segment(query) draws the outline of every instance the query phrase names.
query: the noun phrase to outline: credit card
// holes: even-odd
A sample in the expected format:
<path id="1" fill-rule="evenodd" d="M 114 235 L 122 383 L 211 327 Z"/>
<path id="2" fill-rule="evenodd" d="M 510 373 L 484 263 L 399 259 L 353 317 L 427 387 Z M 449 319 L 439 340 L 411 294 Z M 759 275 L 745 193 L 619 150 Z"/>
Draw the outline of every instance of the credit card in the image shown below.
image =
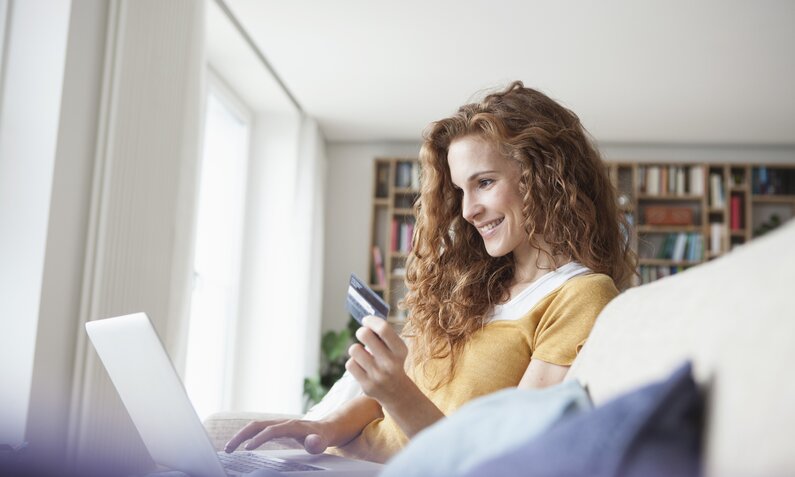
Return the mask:
<path id="1" fill-rule="evenodd" d="M 364 316 L 371 315 L 386 319 L 389 313 L 389 305 L 376 293 L 354 274 L 351 274 L 350 281 L 347 293 L 346 305 L 347 309 L 354 319 L 361 324 Z"/>

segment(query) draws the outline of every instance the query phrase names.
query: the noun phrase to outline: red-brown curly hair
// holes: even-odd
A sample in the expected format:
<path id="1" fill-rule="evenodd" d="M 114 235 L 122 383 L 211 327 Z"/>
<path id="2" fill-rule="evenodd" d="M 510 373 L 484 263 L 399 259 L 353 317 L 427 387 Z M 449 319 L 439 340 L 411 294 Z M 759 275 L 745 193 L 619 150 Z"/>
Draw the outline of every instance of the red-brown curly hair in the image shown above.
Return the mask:
<path id="1" fill-rule="evenodd" d="M 419 198 L 414 207 L 416 222 L 412 251 L 408 259 L 406 281 L 408 292 L 401 305 L 409 311 L 403 334 L 412 341 L 410 361 L 415 366 L 436 358 L 451 358 L 449 375 L 436 383 L 437 387 L 449 381 L 454 374 L 457 359 L 468 338 L 486 323 L 494 305 L 507 300 L 514 271 L 514 256 L 490 257 L 478 232 L 462 215 L 462 194 L 453 185 L 447 160 L 448 150 L 453 140 L 467 136 L 476 136 L 489 142 L 506 157 L 517 162 L 521 168 L 520 191 L 523 196 L 525 225 L 530 245 L 548 255 L 570 257 L 597 272 L 610 276 L 620 290 L 627 287 L 635 269 L 635 256 L 624 237 L 630 228 L 616 206 L 616 192 L 608 177 L 604 163 L 576 115 L 540 92 L 526 87 L 518 80 L 502 91 L 488 95 L 483 101 L 463 106 L 454 116 L 431 123 L 426 131 L 420 155 L 421 186 Z M 542 251 L 536 238 L 542 238 L 549 248 Z"/>

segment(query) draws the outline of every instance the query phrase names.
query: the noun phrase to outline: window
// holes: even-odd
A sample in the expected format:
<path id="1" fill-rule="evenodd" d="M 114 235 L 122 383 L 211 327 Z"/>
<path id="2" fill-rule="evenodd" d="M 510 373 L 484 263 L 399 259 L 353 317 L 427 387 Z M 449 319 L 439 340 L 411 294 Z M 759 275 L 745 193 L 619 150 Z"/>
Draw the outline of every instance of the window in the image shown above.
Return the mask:
<path id="1" fill-rule="evenodd" d="M 202 420 L 211 413 L 228 408 L 228 384 L 231 380 L 234 333 L 238 310 L 238 287 L 243 236 L 243 222 L 245 206 L 246 172 L 249 153 L 249 137 L 250 121 L 245 111 L 217 80 L 211 77 L 209 92 L 206 104 L 203 153 L 198 194 L 198 207 L 194 259 L 194 285 L 191 298 L 185 377 L 186 390 Z"/>

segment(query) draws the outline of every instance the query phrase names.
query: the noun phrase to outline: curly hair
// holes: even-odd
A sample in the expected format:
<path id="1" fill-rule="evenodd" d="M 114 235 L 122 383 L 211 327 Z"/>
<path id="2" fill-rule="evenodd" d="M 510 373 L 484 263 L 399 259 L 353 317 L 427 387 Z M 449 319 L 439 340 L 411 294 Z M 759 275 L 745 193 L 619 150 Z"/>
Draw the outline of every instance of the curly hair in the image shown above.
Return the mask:
<path id="1" fill-rule="evenodd" d="M 597 272 L 610 276 L 619 289 L 625 289 L 634 273 L 636 258 L 625 238 L 629 226 L 617 207 L 616 193 L 599 154 L 576 115 L 540 92 L 526 87 L 518 80 L 502 91 L 488 95 L 479 103 L 464 105 L 451 117 L 434 122 L 426 129 L 420 155 L 420 195 L 414 207 L 416 222 L 412 251 L 408 259 L 406 281 L 408 292 L 401 305 L 409 311 L 403 335 L 412 340 L 410 361 L 415 367 L 432 359 L 450 357 L 450 372 L 436 383 L 437 389 L 453 377 L 458 357 L 469 337 L 485 325 L 494 305 L 507 301 L 515 264 L 512 253 L 499 257 L 490 257 L 476 228 L 462 217 L 462 192 L 454 187 L 447 161 L 448 148 L 455 139 L 473 135 L 487 141 L 507 158 L 521 165 L 520 192 L 523 197 L 524 224 L 530 245 L 545 255 L 570 257 Z M 546 242 L 545 250 L 539 246 L 539 238 Z"/>

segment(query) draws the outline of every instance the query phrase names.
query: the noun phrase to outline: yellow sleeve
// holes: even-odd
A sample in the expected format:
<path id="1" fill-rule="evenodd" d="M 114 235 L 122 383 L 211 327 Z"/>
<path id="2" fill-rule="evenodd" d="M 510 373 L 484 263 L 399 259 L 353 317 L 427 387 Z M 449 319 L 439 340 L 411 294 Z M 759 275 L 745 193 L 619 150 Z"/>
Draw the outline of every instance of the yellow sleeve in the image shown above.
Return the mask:
<path id="1" fill-rule="evenodd" d="M 590 274 L 571 279 L 548 297 L 548 305 L 539 322 L 533 337 L 533 349 L 531 358 L 562 366 L 570 366 L 588 336 L 599 313 L 619 293 L 610 277 L 603 274 Z"/>

